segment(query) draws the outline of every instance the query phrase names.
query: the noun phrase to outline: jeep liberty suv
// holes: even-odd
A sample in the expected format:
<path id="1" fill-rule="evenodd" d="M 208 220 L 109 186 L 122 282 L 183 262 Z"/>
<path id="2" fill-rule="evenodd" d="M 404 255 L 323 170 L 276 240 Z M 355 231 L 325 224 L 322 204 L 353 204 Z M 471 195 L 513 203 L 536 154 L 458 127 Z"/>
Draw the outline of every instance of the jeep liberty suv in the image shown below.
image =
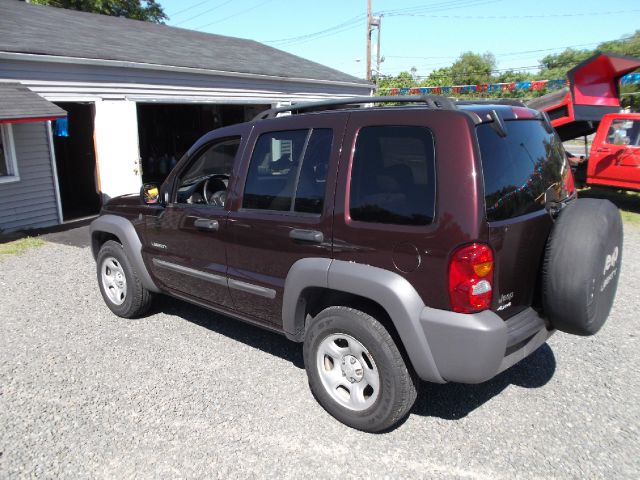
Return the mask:
<path id="1" fill-rule="evenodd" d="M 407 415 L 415 400 L 417 381 L 479 383 L 490 379 L 541 347 L 555 330 L 580 335 L 596 334 L 607 318 L 615 296 L 622 253 L 622 222 L 618 211 L 610 202 L 577 198 L 562 146 L 545 115 L 517 104 L 456 103 L 444 96 L 370 97 L 313 103 L 269 110 L 248 123 L 217 129 L 200 138 L 161 185 L 144 185 L 140 194 L 111 199 L 91 226 L 92 249 L 97 263 L 97 280 L 105 303 L 118 316 L 129 318 L 145 314 L 154 295 L 163 293 L 282 334 L 294 342 L 303 342 L 303 356 L 311 390 L 320 404 L 334 417 L 351 427 L 371 432 L 389 429 Z"/>

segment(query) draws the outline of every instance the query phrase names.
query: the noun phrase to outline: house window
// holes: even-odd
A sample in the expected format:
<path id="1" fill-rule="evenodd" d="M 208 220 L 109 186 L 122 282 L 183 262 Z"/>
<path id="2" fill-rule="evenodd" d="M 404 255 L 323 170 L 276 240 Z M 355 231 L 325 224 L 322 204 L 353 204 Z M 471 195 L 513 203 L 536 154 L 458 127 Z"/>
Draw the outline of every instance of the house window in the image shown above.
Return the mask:
<path id="1" fill-rule="evenodd" d="M 19 180 L 13 138 L 12 128 L 10 124 L 0 124 L 0 183 L 7 183 Z"/>

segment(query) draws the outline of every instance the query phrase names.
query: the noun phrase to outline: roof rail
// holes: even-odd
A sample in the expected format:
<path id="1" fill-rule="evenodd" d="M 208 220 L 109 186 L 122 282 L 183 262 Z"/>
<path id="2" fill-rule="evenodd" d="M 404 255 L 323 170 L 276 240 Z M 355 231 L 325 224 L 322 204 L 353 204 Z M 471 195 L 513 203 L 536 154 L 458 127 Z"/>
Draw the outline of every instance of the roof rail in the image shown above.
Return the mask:
<path id="1" fill-rule="evenodd" d="M 515 99 L 502 99 L 496 98 L 494 99 L 487 99 L 465 100 L 459 100 L 455 102 L 458 105 L 504 105 L 513 106 L 526 107 L 526 105 L 523 101 Z"/>
<path id="2" fill-rule="evenodd" d="M 295 104 L 290 106 L 274 108 L 262 112 L 252 119 L 253 122 L 275 117 L 280 113 L 287 112 L 296 113 L 300 113 L 304 111 L 327 110 L 334 106 L 349 105 L 371 104 L 376 103 L 423 103 L 430 108 L 434 109 L 455 110 L 457 109 L 456 103 L 447 97 L 436 95 L 409 95 L 405 96 L 353 97 L 340 99 Z"/>

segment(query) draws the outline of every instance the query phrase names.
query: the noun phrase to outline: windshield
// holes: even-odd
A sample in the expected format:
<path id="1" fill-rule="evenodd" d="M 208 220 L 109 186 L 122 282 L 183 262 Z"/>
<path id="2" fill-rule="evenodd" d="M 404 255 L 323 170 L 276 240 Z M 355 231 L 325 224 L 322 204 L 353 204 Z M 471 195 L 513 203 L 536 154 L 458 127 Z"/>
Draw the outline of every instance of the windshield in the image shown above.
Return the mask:
<path id="1" fill-rule="evenodd" d="M 490 123 L 477 126 L 477 134 L 480 148 L 484 183 L 487 221 L 505 220 L 542 209 L 545 205 L 545 193 L 551 188 L 560 199 L 567 195 L 562 193 L 568 168 L 562 145 L 555 133 L 548 133 L 540 120 L 515 120 L 504 122 L 507 135 L 502 138 Z"/>

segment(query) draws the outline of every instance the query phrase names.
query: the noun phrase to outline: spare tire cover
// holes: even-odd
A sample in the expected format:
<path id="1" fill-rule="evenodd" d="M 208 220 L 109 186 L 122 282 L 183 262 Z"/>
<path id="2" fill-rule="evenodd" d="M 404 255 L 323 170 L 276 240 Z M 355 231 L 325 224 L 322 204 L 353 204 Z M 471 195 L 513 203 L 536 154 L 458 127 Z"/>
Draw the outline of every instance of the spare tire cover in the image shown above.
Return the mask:
<path id="1" fill-rule="evenodd" d="M 608 316 L 614 300 L 620 274 L 623 234 L 621 217 L 617 207 L 607 200 L 591 199 L 579 199 L 572 202 L 561 211 L 554 225 L 547 243 L 543 267 L 543 306 L 545 315 L 556 329 L 569 333 L 579 335 L 593 335 L 601 328 Z"/>

